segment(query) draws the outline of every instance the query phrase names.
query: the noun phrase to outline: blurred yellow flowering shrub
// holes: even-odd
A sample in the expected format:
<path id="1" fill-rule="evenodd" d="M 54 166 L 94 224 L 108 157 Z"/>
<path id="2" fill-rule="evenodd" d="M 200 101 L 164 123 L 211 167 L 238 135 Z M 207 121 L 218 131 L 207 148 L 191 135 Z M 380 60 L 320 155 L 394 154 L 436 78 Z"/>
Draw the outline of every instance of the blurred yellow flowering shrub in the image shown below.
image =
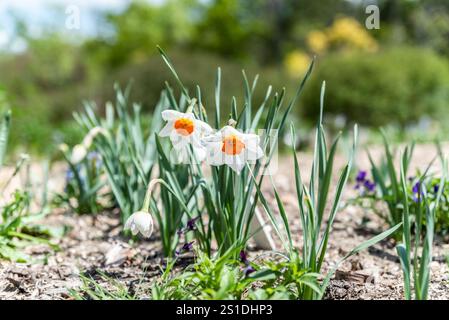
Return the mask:
<path id="1" fill-rule="evenodd" d="M 312 30 L 307 36 L 307 44 L 310 50 L 316 53 L 323 53 L 330 49 L 342 49 L 347 50 L 358 49 L 372 52 L 378 50 L 378 45 L 376 41 L 362 25 L 355 19 L 347 17 L 342 17 L 337 19 L 336 19 L 332 25 L 323 31 Z"/>
<path id="2" fill-rule="evenodd" d="M 308 54 L 300 50 L 294 50 L 287 54 L 284 60 L 284 66 L 289 75 L 294 78 L 298 78 L 304 75 L 310 64 L 311 59 Z"/>
<path id="3" fill-rule="evenodd" d="M 319 54 L 325 52 L 328 46 L 328 39 L 326 33 L 321 31 L 316 30 L 312 30 L 314 31 L 309 32 L 306 39 L 308 47 L 310 48 L 310 50 L 314 52 Z"/>

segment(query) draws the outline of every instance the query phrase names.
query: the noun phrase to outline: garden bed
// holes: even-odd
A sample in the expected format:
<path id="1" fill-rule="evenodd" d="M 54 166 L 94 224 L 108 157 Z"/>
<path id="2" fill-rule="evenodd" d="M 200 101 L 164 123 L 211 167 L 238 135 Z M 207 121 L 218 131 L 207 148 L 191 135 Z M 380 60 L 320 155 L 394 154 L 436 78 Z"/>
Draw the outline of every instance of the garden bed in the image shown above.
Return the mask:
<path id="1" fill-rule="evenodd" d="M 28 264 L 0 261 L 0 299 L 72 299 L 69 289 L 76 289 L 84 284 L 79 274 L 97 279 L 97 283 L 113 291 L 117 289 L 117 284 L 103 279 L 102 274 L 116 280 L 132 295 L 136 294 L 137 299 L 149 297 L 149 288 L 154 279 L 161 276 L 161 267 L 164 262 L 159 234 L 157 230 L 148 241 L 142 240 L 133 244 L 121 234 L 122 229 L 117 212 L 108 212 L 95 215 L 79 215 L 60 209 L 56 209 L 45 218 L 44 224 L 67 227 L 67 232 L 65 236 L 57 240 L 60 250 L 53 252 L 43 245 L 34 245 L 26 248 L 26 252 L 42 262 Z M 326 291 L 325 299 L 403 299 L 403 285 L 402 272 L 392 240 L 384 240 L 350 258 L 341 265 Z M 373 214 L 355 206 L 347 206 L 337 214 L 325 259 L 324 271 L 357 245 L 386 229 L 381 220 Z M 292 171 L 293 165 L 291 157 L 281 157 L 279 170 L 274 179 L 288 215 L 295 243 L 299 241 L 301 233 Z M 434 246 L 429 295 L 429 299 L 449 299 L 449 270 L 446 256 L 449 252 L 448 240 L 436 237 Z M 434 145 L 421 145 L 416 147 L 413 167 L 422 168 L 427 165 L 435 153 Z M 50 183 L 55 189 L 60 188 L 64 177 L 60 166 L 56 165 L 56 172 L 51 175 Z M 302 171 L 306 173 L 310 169 L 311 155 L 307 153 L 299 153 L 299 160 Z M 175 268 L 176 273 L 194 260 L 191 252 L 182 256 Z M 367 168 L 369 164 L 364 152 L 359 152 L 357 164 L 359 168 Z M 354 184 L 349 184 L 343 196 L 343 201 L 355 196 Z M 249 260 L 254 259 L 264 252 L 250 247 Z M 275 207 L 275 200 L 269 183 L 264 190 Z M 342 154 L 336 157 L 336 167 L 340 168 L 346 159 Z M 375 158 L 382 148 L 369 148 Z"/>

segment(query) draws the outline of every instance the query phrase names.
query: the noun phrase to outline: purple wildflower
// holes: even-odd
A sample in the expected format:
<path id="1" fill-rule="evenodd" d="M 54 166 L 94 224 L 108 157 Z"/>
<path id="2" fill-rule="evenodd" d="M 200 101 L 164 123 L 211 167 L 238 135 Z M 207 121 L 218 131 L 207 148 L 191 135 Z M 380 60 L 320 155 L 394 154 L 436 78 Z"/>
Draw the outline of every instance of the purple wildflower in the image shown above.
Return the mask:
<path id="1" fill-rule="evenodd" d="M 239 256 L 240 254 L 240 258 L 241 262 L 247 265 L 249 264 L 249 261 L 247 260 L 247 256 L 244 250 L 241 250 Z"/>
<path id="2" fill-rule="evenodd" d="M 191 231 L 196 230 L 196 225 L 195 225 L 197 220 L 199 219 L 199 215 L 198 217 L 193 218 L 189 220 L 188 221 L 186 225 L 186 227 L 187 231 Z"/>
<path id="3" fill-rule="evenodd" d="M 180 236 L 190 231 L 192 231 L 196 230 L 196 221 L 200 218 L 199 216 L 194 218 L 193 218 L 187 221 L 187 223 L 185 228 L 179 228 L 177 232 L 178 236 Z"/>
<path id="4" fill-rule="evenodd" d="M 243 270 L 243 272 L 246 277 L 250 275 L 252 273 L 256 271 L 254 267 L 252 266 L 247 258 L 246 252 L 243 250 L 241 250 L 239 255 L 240 257 L 241 262 L 245 264 L 246 266 Z"/>
<path id="5" fill-rule="evenodd" d="M 419 193 L 420 187 L 420 183 L 419 181 L 415 183 L 412 189 L 412 192 L 415 193 Z"/>
<path id="6" fill-rule="evenodd" d="M 367 179 L 364 183 L 364 185 L 365 189 L 369 192 L 374 192 L 375 190 L 376 185 L 375 182 L 372 182 L 368 180 Z"/>
<path id="7" fill-rule="evenodd" d="M 243 271 L 243 272 L 247 278 L 251 273 L 252 273 L 256 271 L 251 265 L 247 265 L 247 266 Z"/>
<path id="8" fill-rule="evenodd" d="M 439 185 L 437 184 L 436 183 L 433 187 L 433 189 L 434 193 L 438 193 L 439 189 Z"/>
<path id="9" fill-rule="evenodd" d="M 356 182 L 355 188 L 356 190 L 360 190 L 361 194 L 365 193 L 365 191 L 370 192 L 374 192 L 375 190 L 375 186 L 376 186 L 375 182 L 371 182 L 367 177 L 367 171 L 361 170 L 357 173 L 356 180 L 357 184 Z M 362 191 L 360 189 L 363 187 Z"/>
<path id="10" fill-rule="evenodd" d="M 360 170 L 357 175 L 356 177 L 356 181 L 359 183 L 361 183 L 365 182 L 367 174 L 367 172 L 362 170 Z"/>
<path id="11" fill-rule="evenodd" d="M 424 193 L 421 190 L 421 185 L 420 181 L 419 181 L 415 183 L 412 188 L 413 196 L 413 200 L 415 203 L 419 203 L 420 201 L 420 196 Z"/>
<path id="12" fill-rule="evenodd" d="M 190 252 L 192 250 L 194 241 L 190 241 L 192 242 L 188 242 L 183 245 L 179 250 L 176 250 L 176 255 L 178 255 L 184 252 Z"/>

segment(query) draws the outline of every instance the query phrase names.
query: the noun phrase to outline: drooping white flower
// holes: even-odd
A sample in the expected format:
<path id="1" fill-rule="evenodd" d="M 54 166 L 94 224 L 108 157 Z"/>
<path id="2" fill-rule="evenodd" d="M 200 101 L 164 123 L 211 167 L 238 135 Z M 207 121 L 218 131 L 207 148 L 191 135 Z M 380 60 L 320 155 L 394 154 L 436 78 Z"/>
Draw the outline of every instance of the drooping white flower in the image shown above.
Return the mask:
<path id="1" fill-rule="evenodd" d="M 74 146 L 72 150 L 71 161 L 74 165 L 79 163 L 87 156 L 89 148 L 90 148 L 95 138 L 98 134 L 108 135 L 108 133 L 106 129 L 97 126 L 97 127 L 92 128 L 86 135 L 83 140 L 81 144 L 78 144 Z"/>
<path id="2" fill-rule="evenodd" d="M 71 160 L 72 164 L 77 164 L 81 162 L 87 155 L 88 150 L 87 149 L 84 145 L 85 144 L 78 144 L 73 147 L 70 162 Z"/>
<path id="3" fill-rule="evenodd" d="M 259 147 L 260 140 L 259 136 L 255 134 L 247 134 L 240 132 L 231 126 L 226 126 L 218 132 L 203 139 L 203 143 L 206 147 L 207 151 L 207 156 L 206 160 L 208 164 L 218 166 L 225 164 L 232 168 L 235 172 L 240 173 L 247 161 L 254 161 L 260 159 L 264 155 L 263 150 Z"/>
<path id="4" fill-rule="evenodd" d="M 137 235 L 140 232 L 145 238 L 149 238 L 151 236 L 153 229 L 153 219 L 150 213 L 143 211 L 137 211 L 130 216 L 127 220 L 125 224 L 124 230 L 130 230 L 133 235 Z"/>
<path id="5" fill-rule="evenodd" d="M 166 110 L 162 112 L 162 117 L 167 123 L 162 129 L 159 134 L 162 137 L 169 137 L 176 151 L 177 151 L 181 161 L 186 160 L 188 155 L 188 148 L 190 144 L 194 153 L 198 161 L 203 161 L 206 156 L 206 151 L 204 147 L 201 143 L 201 138 L 213 132 L 212 128 L 206 123 L 195 118 L 194 114 L 189 112 L 184 113 L 173 110 Z"/>
<path id="6" fill-rule="evenodd" d="M 87 148 L 85 149 L 89 149 L 93 142 L 96 136 L 100 134 L 107 136 L 108 134 L 107 130 L 101 127 L 97 126 L 91 129 L 84 138 L 82 144 Z"/>

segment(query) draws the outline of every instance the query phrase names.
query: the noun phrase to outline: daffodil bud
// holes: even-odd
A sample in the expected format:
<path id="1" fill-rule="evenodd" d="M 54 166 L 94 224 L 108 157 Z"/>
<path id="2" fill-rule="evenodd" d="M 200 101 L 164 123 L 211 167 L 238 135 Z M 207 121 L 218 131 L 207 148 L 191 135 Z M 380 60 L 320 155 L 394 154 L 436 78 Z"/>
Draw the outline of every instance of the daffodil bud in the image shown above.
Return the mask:
<path id="1" fill-rule="evenodd" d="M 93 141 L 98 134 L 102 134 L 106 136 L 108 135 L 108 131 L 103 128 L 98 126 L 93 128 L 92 128 L 88 133 L 83 140 L 82 144 L 84 145 L 86 149 L 89 149 L 93 142 Z"/>
<path id="2" fill-rule="evenodd" d="M 227 125 L 228 123 L 228 126 L 234 127 L 234 129 L 237 124 L 237 121 L 231 118 L 230 120 L 229 118 Z"/>
<path id="3" fill-rule="evenodd" d="M 71 160 L 70 160 L 73 164 L 77 164 L 81 162 L 87 155 L 87 151 L 88 152 L 86 148 L 83 144 L 78 144 L 74 146 L 72 151 Z"/>

